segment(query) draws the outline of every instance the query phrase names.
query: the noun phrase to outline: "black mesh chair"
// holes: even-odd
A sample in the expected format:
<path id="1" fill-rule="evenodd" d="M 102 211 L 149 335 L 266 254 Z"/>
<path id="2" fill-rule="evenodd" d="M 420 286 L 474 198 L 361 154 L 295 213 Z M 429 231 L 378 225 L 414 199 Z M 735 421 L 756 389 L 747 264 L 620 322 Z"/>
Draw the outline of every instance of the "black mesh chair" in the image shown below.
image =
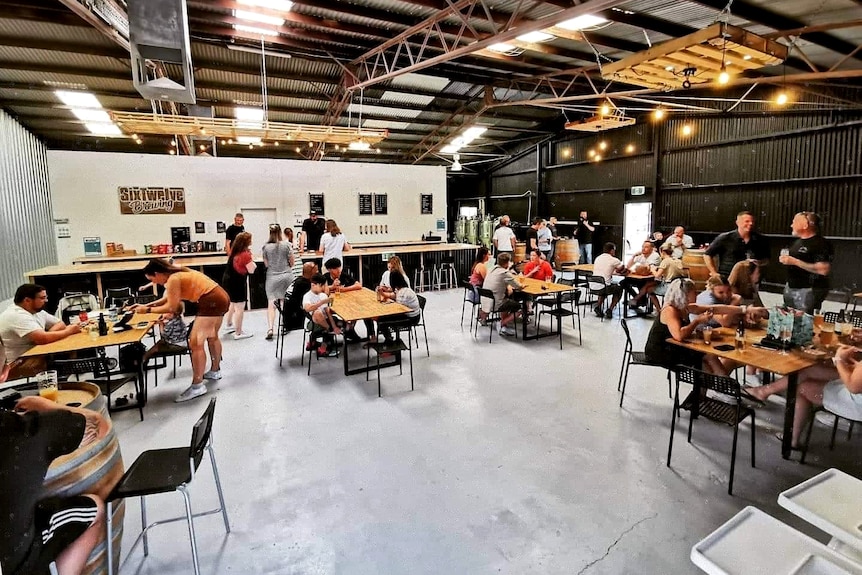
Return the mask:
<path id="1" fill-rule="evenodd" d="M 501 315 L 497 309 L 496 300 L 492 291 L 484 288 L 476 288 L 481 298 L 488 298 L 491 302 L 491 310 L 486 316 L 486 322 L 490 329 L 489 338 L 489 343 L 491 343 L 494 329 L 495 322 L 500 321 Z M 474 337 L 476 337 L 480 323 L 477 311 L 477 316 L 474 331 Z"/>
<path id="2" fill-rule="evenodd" d="M 728 494 L 732 495 L 739 424 L 747 417 L 751 416 L 751 466 L 755 468 L 755 425 L 754 410 L 743 404 L 740 384 L 732 378 L 712 374 L 686 366 L 679 365 L 676 369 L 676 388 L 672 416 L 667 462 L 667 466 L 670 467 L 674 433 L 677 417 L 680 410 L 689 410 L 688 442 L 691 442 L 693 420 L 697 416 L 702 416 L 713 421 L 727 425 L 734 429 L 728 490 Z M 680 404 L 680 383 L 686 383 L 694 387 L 684 401 Z M 727 400 L 701 395 L 701 390 L 712 390 L 729 399 Z"/>
<path id="3" fill-rule="evenodd" d="M 380 360 L 381 354 L 396 354 L 399 367 L 399 373 L 403 375 L 402 356 L 403 351 L 407 351 L 409 355 L 411 390 L 414 391 L 414 381 L 412 361 L 412 351 L 411 334 L 420 321 L 420 316 L 412 317 L 383 323 L 388 328 L 394 333 L 394 341 L 369 341 L 366 345 L 367 352 L 366 365 L 366 381 L 369 381 L 370 361 L 370 354 L 373 349 L 376 355 L 376 365 L 378 392 L 378 397 L 382 397 L 380 373 Z M 401 331 L 406 332 L 407 340 L 406 344 L 401 338 Z"/>
<path id="4" fill-rule="evenodd" d="M 581 294 L 580 290 L 574 290 L 569 292 L 565 292 L 559 295 L 559 299 L 554 295 L 538 297 L 534 302 L 539 306 L 553 308 L 557 307 L 558 301 L 563 304 L 568 304 L 571 310 L 580 316 L 580 312 L 579 303 L 573 303 L 576 298 L 580 303 L 580 298 Z M 576 280 L 563 278 L 555 276 L 553 282 L 561 285 L 574 286 Z M 567 314 L 572 316 L 573 330 L 575 327 L 575 323 L 574 314 Z"/>
<path id="5" fill-rule="evenodd" d="M 560 349 L 563 350 L 562 325 L 562 318 L 571 316 L 574 328 L 575 315 L 577 318 L 579 337 L 579 345 L 582 345 L 581 320 L 580 315 L 576 311 L 581 294 L 581 290 L 575 290 L 571 292 L 565 292 L 559 295 L 556 306 L 549 309 L 541 309 L 537 317 L 537 326 L 541 321 L 541 315 L 548 315 L 551 320 L 550 325 L 551 330 L 553 326 L 553 319 L 557 318 L 557 327 L 559 335 Z M 563 306 L 567 301 L 571 305 L 569 310 Z M 562 299 L 565 296 L 569 296 L 565 303 Z"/>
<path id="6" fill-rule="evenodd" d="M 124 306 L 135 302 L 135 297 L 132 292 L 132 289 L 128 287 L 123 287 L 121 288 L 106 288 L 104 296 L 104 304 L 106 308 L 114 307 L 124 307 Z"/>
<path id="7" fill-rule="evenodd" d="M 669 398 L 672 398 L 671 370 L 665 366 L 649 362 L 644 351 L 633 351 L 633 345 L 626 319 L 621 319 L 620 322 L 626 337 L 626 341 L 619 379 L 618 380 L 618 389 L 621 393 L 620 400 L 620 407 L 622 407 L 625 393 L 629 367 L 632 365 L 658 367 L 667 370 L 668 394 Z"/>
<path id="8" fill-rule="evenodd" d="M 71 359 L 58 359 L 51 362 L 50 367 L 58 372 L 58 380 L 67 381 L 73 376 L 78 381 L 83 374 L 90 374 L 94 376 L 87 380 L 99 386 L 102 392 L 107 398 L 109 412 L 118 411 L 123 407 L 116 404 L 111 398 L 113 393 L 130 383 L 134 383 L 137 405 L 129 404 L 138 408 L 140 415 L 140 420 L 143 421 L 142 388 L 142 383 L 139 372 L 123 373 L 115 370 L 119 363 L 113 358 L 100 356 L 94 357 Z"/>
<path id="9" fill-rule="evenodd" d="M 156 301 L 161 298 L 159 296 L 151 293 L 147 293 L 141 294 L 139 294 L 133 297 L 133 303 L 142 304 L 149 304 Z"/>
<path id="10" fill-rule="evenodd" d="M 324 334 L 329 337 L 331 343 L 328 344 L 327 350 L 329 350 L 329 346 L 333 346 L 336 351 L 336 357 L 340 356 L 336 333 L 326 330 L 321 326 L 315 324 L 310 314 L 306 313 L 306 320 L 302 343 L 303 349 L 301 364 L 302 366 L 304 359 L 304 354 L 307 350 L 309 356 L 307 370 L 307 375 L 310 375 L 312 354 L 316 354 L 317 346 L 311 345 L 316 338 Z M 306 346 L 306 339 L 310 343 Z"/>
<path id="11" fill-rule="evenodd" d="M 187 522 L 195 575 L 199 575 L 200 571 L 194 526 L 194 518 L 218 513 L 222 514 L 226 532 L 230 534 L 230 526 L 213 448 L 212 431 L 216 398 L 212 398 L 204 413 L 193 427 L 190 446 L 149 450 L 142 453 L 125 473 L 106 499 L 108 575 L 114 575 L 112 547 L 112 507 L 120 500 L 132 497 L 140 497 L 141 509 L 142 531 L 131 546 L 127 559 L 142 539 L 145 557 L 149 552 L 147 534 L 149 529 L 158 525 L 183 520 Z M 209 454 L 220 506 L 216 509 L 198 513 L 192 512 L 189 488 L 197 473 L 205 451 Z M 146 507 L 146 496 L 171 492 L 178 492 L 182 495 L 185 506 L 185 515 L 147 524 Z"/>
<path id="12" fill-rule="evenodd" d="M 845 312 L 845 321 L 852 324 L 854 328 L 862 328 L 862 314 L 850 313 Z M 824 322 L 833 324 L 839 320 L 839 312 L 828 311 L 823 313 Z"/>
<path id="13" fill-rule="evenodd" d="M 604 277 L 593 275 L 588 277 L 587 282 L 587 287 L 589 294 L 596 298 L 600 296 L 605 296 L 603 304 L 607 302 L 609 297 L 613 297 L 607 295 L 607 289 L 608 285 Z M 600 307 L 602 314 L 601 321 L 603 321 L 605 309 Z"/>
<path id="14" fill-rule="evenodd" d="M 417 319 L 413 324 L 412 334 L 417 348 L 419 348 L 418 331 L 418 327 L 422 327 L 423 331 L 426 349 L 426 355 L 430 358 L 430 352 L 428 344 L 427 331 L 424 316 L 424 311 L 427 301 L 426 297 L 419 295 L 417 295 L 420 307 L 420 314 Z"/>
<path id="15" fill-rule="evenodd" d="M 808 423 L 808 427 L 805 439 L 801 447 L 802 451 L 800 461 L 804 465 L 807 454 L 814 425 L 817 420 L 815 415 L 819 412 L 824 412 L 834 417 L 829 447 L 830 451 L 834 449 L 837 432 L 840 418 L 846 419 L 849 423 L 849 427 L 847 436 L 848 442 L 851 438 L 855 423 L 862 423 L 862 420 L 854 419 L 843 415 L 839 415 L 821 406 L 811 411 L 810 417 Z"/>
<path id="16" fill-rule="evenodd" d="M 476 315 L 476 308 L 479 304 L 477 289 L 467 280 L 462 280 L 460 283 L 464 291 L 462 306 L 461 327 L 463 327 L 463 322 L 466 305 L 467 303 L 471 303 L 470 330 L 473 328 L 473 321 Z"/>
<path id="17" fill-rule="evenodd" d="M 284 311 L 283 300 L 275 300 L 274 305 L 277 316 L 275 350 L 276 348 L 275 355 L 279 360 L 279 366 L 281 367 L 283 363 L 283 353 L 284 343 L 287 333 L 289 332 L 284 321 Z"/>

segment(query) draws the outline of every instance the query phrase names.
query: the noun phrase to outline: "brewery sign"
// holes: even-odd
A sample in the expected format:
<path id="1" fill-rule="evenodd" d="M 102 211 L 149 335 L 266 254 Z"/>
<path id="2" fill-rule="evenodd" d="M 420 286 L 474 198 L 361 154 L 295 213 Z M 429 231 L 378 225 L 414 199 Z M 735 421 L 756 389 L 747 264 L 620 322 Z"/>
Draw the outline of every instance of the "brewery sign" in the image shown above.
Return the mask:
<path id="1" fill-rule="evenodd" d="M 184 188 L 178 187 L 118 187 L 121 214 L 185 214 L 186 212 Z"/>

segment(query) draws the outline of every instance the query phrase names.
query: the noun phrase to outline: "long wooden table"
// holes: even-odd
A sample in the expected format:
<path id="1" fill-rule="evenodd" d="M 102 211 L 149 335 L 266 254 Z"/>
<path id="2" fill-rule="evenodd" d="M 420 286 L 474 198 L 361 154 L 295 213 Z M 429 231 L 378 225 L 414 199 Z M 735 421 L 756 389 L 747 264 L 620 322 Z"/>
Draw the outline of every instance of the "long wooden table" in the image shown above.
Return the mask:
<path id="1" fill-rule="evenodd" d="M 409 312 L 410 308 L 396 302 L 385 303 L 379 302 L 375 291 L 363 287 L 359 290 L 344 292 L 334 295 L 331 307 L 334 313 L 347 322 L 354 322 L 367 319 L 375 320 L 381 317 L 391 316 Z M 350 375 L 371 371 L 367 366 L 349 369 L 348 345 L 346 340 L 343 351 L 344 375 Z M 400 361 L 400 355 L 397 362 L 381 364 L 380 367 L 387 367 L 391 365 L 397 365 Z"/>
<path id="2" fill-rule="evenodd" d="M 746 345 L 744 351 L 722 351 L 715 348 L 716 345 L 734 345 L 735 329 L 723 327 L 713 330 L 713 334 L 720 334 L 721 340 L 707 345 L 700 339 L 691 339 L 679 342 L 670 338 L 668 342 L 688 349 L 715 356 L 725 358 L 769 372 L 776 375 L 788 377 L 782 441 L 782 458 L 789 459 L 791 452 L 792 432 L 799 372 L 816 364 L 820 361 L 803 355 L 797 351 L 793 351 L 786 355 L 782 355 L 776 350 L 755 346 L 766 334 L 766 330 L 761 328 L 746 329 Z"/>
<path id="3" fill-rule="evenodd" d="M 594 268 L 593 264 L 568 264 L 562 266 L 561 272 L 575 272 L 575 284 L 579 283 L 580 274 L 583 273 L 593 275 Z M 656 278 L 651 274 L 640 274 L 628 273 L 626 274 L 613 274 L 616 276 L 631 280 L 637 285 L 641 285 Z M 628 311 L 629 291 L 623 285 L 624 289 L 623 307 L 624 306 L 622 317 L 626 318 L 633 317 L 641 316 L 636 311 L 634 316 L 628 315 Z"/>
<path id="4" fill-rule="evenodd" d="M 528 335 L 527 324 L 527 299 L 535 300 L 537 297 L 545 295 L 556 295 L 559 302 L 562 293 L 573 291 L 577 287 L 519 276 L 518 275 L 517 280 L 521 287 L 520 293 L 531 297 L 522 297 L 523 340 L 533 340 L 551 336 L 559 335 L 561 330 L 562 320 L 560 316 L 557 317 L 557 331 L 551 331 L 542 333 L 538 326 L 535 334 Z"/>

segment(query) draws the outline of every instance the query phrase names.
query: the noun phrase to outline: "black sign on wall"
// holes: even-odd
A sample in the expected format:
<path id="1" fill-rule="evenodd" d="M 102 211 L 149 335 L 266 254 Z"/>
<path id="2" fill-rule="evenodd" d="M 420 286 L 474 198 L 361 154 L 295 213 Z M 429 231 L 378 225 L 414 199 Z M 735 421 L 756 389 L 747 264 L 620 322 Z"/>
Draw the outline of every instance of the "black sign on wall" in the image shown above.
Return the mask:
<path id="1" fill-rule="evenodd" d="M 324 194 L 309 194 L 309 212 L 314 211 L 318 215 L 325 215 L 324 204 Z"/>
<path id="2" fill-rule="evenodd" d="M 421 212 L 422 215 L 428 215 L 433 214 L 433 194 L 420 194 L 420 198 Z"/>
<path id="3" fill-rule="evenodd" d="M 359 215 L 372 215 L 373 213 L 372 209 L 373 203 L 372 194 L 359 194 Z"/>
<path id="4" fill-rule="evenodd" d="M 388 198 L 387 194 L 374 194 L 374 215 L 387 215 L 388 211 Z"/>

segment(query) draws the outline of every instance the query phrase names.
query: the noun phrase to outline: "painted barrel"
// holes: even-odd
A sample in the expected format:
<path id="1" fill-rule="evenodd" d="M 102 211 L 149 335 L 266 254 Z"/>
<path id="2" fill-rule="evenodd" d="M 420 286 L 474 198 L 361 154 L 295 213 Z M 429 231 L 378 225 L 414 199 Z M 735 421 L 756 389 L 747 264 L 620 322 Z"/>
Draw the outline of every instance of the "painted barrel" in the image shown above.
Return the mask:
<path id="1" fill-rule="evenodd" d="M 513 255 L 513 264 L 517 264 L 526 260 L 526 242 L 516 242 L 516 243 Z"/>
<path id="2" fill-rule="evenodd" d="M 703 290 L 709 277 L 709 271 L 703 259 L 704 254 L 704 250 L 696 249 L 687 249 L 684 254 L 682 260 L 684 267 L 688 270 L 690 278 L 694 281 L 696 286 L 699 291 Z"/>
<path id="3" fill-rule="evenodd" d="M 555 247 L 555 257 L 554 257 L 557 269 L 561 269 L 563 264 L 567 264 L 578 263 L 580 258 L 579 242 L 575 239 L 561 239 L 556 242 Z"/>
<path id="4" fill-rule="evenodd" d="M 61 382 L 58 400 L 64 403 L 76 402 L 87 408 L 99 413 L 109 421 L 109 430 L 102 439 L 54 460 L 48 470 L 44 483 L 44 496 L 56 496 L 65 497 L 82 494 L 93 494 L 105 499 L 124 473 L 124 466 L 118 440 L 107 412 L 107 404 L 97 385 L 85 382 Z M 91 553 L 83 572 L 86 575 L 101 575 L 107 572 L 106 545 L 103 532 L 100 541 Z M 114 508 L 112 517 L 114 565 L 119 565 L 120 547 L 122 536 L 125 505 L 122 499 Z"/>

